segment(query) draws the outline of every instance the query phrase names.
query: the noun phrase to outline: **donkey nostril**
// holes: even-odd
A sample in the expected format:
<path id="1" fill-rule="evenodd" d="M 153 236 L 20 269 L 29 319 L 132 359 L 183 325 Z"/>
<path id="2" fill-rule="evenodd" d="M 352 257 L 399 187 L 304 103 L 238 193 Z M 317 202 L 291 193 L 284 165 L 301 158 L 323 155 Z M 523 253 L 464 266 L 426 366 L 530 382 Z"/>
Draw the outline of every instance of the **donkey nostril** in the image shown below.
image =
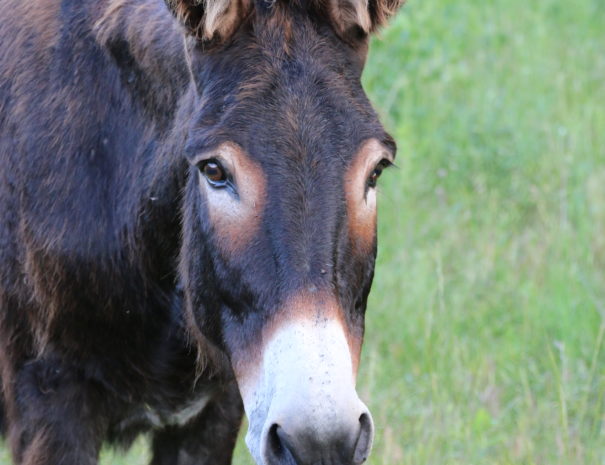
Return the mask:
<path id="1" fill-rule="evenodd" d="M 359 418 L 360 428 L 360 432 L 355 445 L 355 450 L 353 458 L 354 465 L 359 465 L 366 461 L 369 455 L 371 448 L 373 436 L 373 426 L 371 418 L 368 413 L 363 413 Z"/>
<path id="2" fill-rule="evenodd" d="M 282 447 L 281 442 L 279 436 L 277 432 L 279 425 L 273 424 L 269 430 L 268 435 L 269 449 L 276 455 L 280 455 L 282 451 Z"/>
<path id="3" fill-rule="evenodd" d="M 372 418 L 366 407 L 360 401 L 357 408 L 346 411 L 339 416 L 332 415 L 321 418 L 309 418 L 308 414 L 303 416 L 298 412 L 292 412 L 288 415 L 280 415 L 281 422 L 267 422 L 271 426 L 265 430 L 262 445 L 263 465 L 315 465 L 327 463 L 331 464 L 362 465 L 367 459 L 371 451 L 374 429 Z"/>
<path id="4" fill-rule="evenodd" d="M 289 465 L 295 465 L 296 463 L 288 446 L 288 442 L 281 427 L 277 424 L 273 424 L 269 430 L 267 439 L 268 445 L 269 465 Z"/>

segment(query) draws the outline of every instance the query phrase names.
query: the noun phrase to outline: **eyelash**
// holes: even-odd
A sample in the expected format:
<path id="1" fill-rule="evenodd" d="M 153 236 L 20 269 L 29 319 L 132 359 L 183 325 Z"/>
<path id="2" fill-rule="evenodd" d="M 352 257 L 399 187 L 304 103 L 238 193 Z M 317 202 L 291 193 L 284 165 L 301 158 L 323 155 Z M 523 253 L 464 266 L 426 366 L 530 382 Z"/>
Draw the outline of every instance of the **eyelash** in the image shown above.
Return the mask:
<path id="1" fill-rule="evenodd" d="M 378 179 L 381 175 L 385 168 L 386 169 L 393 164 L 387 159 L 382 159 L 377 165 L 371 173 L 367 181 L 367 188 L 376 188 Z"/>

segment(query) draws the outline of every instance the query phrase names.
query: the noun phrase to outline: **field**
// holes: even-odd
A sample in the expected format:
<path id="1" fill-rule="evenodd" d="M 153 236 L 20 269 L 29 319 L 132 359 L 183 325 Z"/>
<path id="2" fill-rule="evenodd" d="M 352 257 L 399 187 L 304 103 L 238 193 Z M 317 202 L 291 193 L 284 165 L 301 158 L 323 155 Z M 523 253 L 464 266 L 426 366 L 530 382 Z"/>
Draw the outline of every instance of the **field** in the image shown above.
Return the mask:
<path id="1" fill-rule="evenodd" d="M 364 76 L 365 85 L 385 123 L 399 143 L 398 168 L 386 173 L 381 180 L 378 266 L 367 317 L 367 333 L 358 389 L 373 413 L 378 432 L 370 465 L 605 465 L 605 3 L 601 0 L 465 0 L 411 0 L 393 23 L 375 40 Z M 134 465 L 148 463 L 147 446 L 141 440 L 126 457 L 106 450 L 101 464 Z M 233 461 L 237 465 L 253 465 L 242 442 Z M 0 449 L 0 464 L 9 464 L 8 456 Z"/>

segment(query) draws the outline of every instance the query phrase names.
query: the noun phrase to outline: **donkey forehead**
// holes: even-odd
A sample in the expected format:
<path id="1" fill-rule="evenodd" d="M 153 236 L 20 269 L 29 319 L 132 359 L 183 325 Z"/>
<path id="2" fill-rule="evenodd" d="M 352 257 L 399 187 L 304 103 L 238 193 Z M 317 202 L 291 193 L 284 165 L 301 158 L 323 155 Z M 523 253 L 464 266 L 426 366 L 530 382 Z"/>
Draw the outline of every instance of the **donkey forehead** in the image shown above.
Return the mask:
<path id="1" fill-rule="evenodd" d="M 290 164 L 294 158 L 302 163 L 312 161 L 329 161 L 338 165 L 347 164 L 364 141 L 373 138 L 391 144 L 392 139 L 385 131 L 368 101 L 360 85 L 332 72 L 319 69 L 305 69 L 304 62 L 283 63 L 284 70 L 273 72 L 258 70 L 256 74 L 241 79 L 233 83 L 219 96 L 207 95 L 202 99 L 198 115 L 190 136 L 190 153 L 231 141 L 244 148 L 249 156 L 261 162 L 268 161 L 277 165 L 281 161 Z"/>
<path id="2" fill-rule="evenodd" d="M 331 26 L 317 27 L 309 17 L 289 18 L 287 14 L 275 14 L 277 20 L 271 21 L 255 16 L 251 21 L 262 22 L 252 27 L 242 27 L 232 42 L 219 52 L 208 54 L 198 53 L 199 65 L 192 70 L 199 73 L 201 99 L 196 127 L 209 130 L 209 135 L 230 132 L 240 137 L 239 144 L 246 147 L 249 141 L 261 141 L 266 146 L 271 140 L 294 146 L 289 139 L 295 139 L 300 144 L 315 146 L 338 142 L 343 152 L 350 153 L 361 139 L 377 136 L 383 130 L 361 86 L 360 79 L 362 64 L 356 50 L 337 38 Z M 253 157 L 254 149 L 247 147 Z M 343 147 L 350 140 L 350 147 Z"/>

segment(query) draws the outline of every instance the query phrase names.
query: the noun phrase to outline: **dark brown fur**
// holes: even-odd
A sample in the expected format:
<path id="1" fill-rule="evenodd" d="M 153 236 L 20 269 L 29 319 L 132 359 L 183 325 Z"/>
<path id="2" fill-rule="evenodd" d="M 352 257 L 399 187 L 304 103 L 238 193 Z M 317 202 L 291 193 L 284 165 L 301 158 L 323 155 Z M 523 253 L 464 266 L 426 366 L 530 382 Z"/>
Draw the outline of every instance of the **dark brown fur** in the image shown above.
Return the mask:
<path id="1" fill-rule="evenodd" d="M 392 146 L 358 84 L 367 45 L 366 33 L 332 25 L 327 3 L 243 0 L 228 4 L 208 27 L 209 5 L 192 0 L 170 1 L 170 10 L 161 0 L 4 0 L 0 9 L 0 211 L 0 429 L 7 435 L 16 464 L 95 464 L 103 441 L 127 444 L 141 431 L 152 431 L 153 464 L 229 464 L 243 410 L 229 357 L 256 344 L 263 324 L 301 284 L 311 282 L 335 296 L 346 313 L 342 317 L 359 342 L 363 331 L 363 315 L 373 273 L 375 242 L 364 255 L 353 254 L 351 232 L 346 229 L 342 176 L 362 141 L 373 136 Z M 266 173 L 268 197 L 257 229 L 234 260 L 221 254 L 197 187 L 197 168 L 190 163 L 199 151 L 227 141 L 237 142 Z M 394 12 L 400 1 L 370 0 L 368 9 L 374 30 Z M 197 399 L 208 397 L 208 406 L 183 425 L 171 424 L 171 416 Z M 325 185 L 317 181 L 319 170 L 331 180 Z M 322 224 L 317 233 L 307 225 Z"/>

